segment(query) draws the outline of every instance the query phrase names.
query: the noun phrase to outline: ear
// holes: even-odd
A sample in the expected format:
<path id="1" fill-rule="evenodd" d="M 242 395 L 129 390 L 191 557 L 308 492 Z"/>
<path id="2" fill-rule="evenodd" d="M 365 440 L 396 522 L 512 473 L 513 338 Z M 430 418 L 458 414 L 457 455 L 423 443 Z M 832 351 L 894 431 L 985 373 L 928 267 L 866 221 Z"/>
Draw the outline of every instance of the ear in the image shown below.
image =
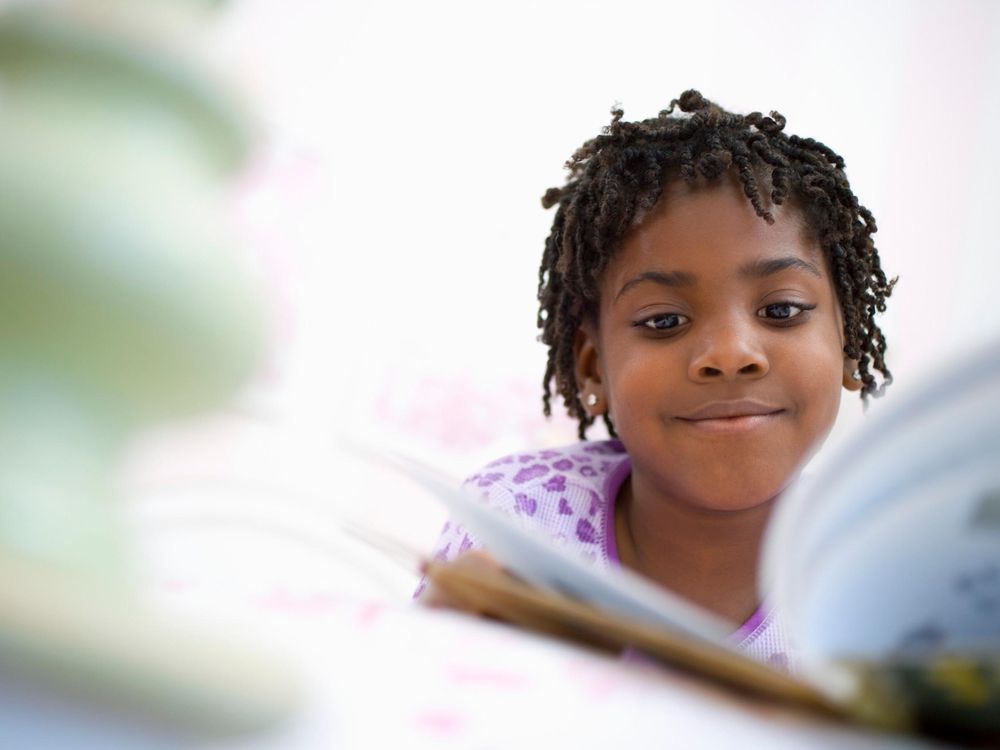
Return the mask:
<path id="1" fill-rule="evenodd" d="M 577 329 L 574 344 L 575 378 L 579 396 L 584 408 L 591 417 L 596 417 L 607 413 L 608 404 L 603 385 L 603 380 L 601 372 L 600 352 L 596 326 L 586 321 Z"/>
<path id="2" fill-rule="evenodd" d="M 850 391 L 857 391 L 862 388 L 863 383 L 858 374 L 858 364 L 857 360 L 851 359 L 845 357 L 844 361 L 843 378 L 843 387 Z"/>

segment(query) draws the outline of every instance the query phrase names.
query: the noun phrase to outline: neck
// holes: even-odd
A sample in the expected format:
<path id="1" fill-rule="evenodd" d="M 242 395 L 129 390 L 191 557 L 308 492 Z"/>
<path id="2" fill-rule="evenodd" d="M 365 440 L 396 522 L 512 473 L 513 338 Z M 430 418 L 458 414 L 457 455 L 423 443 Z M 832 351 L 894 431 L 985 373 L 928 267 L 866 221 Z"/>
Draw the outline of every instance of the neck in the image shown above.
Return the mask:
<path id="1" fill-rule="evenodd" d="M 630 477 L 620 490 L 616 507 L 616 536 L 622 563 L 678 594 L 736 624 L 742 623 L 751 616 L 759 604 L 757 593 L 757 573 L 762 537 L 773 506 L 774 498 L 749 508 L 732 511 L 709 510 L 653 491 Z"/>

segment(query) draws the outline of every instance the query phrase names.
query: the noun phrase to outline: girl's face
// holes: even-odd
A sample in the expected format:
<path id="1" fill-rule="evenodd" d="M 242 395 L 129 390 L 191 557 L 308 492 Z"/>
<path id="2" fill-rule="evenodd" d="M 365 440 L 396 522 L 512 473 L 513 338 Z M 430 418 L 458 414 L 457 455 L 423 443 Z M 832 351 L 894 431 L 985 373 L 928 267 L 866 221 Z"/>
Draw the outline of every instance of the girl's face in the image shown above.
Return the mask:
<path id="1" fill-rule="evenodd" d="M 790 482 L 799 466 L 824 439 L 836 419 L 842 386 L 855 389 L 861 385 L 849 376 L 855 367 L 843 354 L 842 319 L 834 287 L 817 241 L 810 236 L 795 208 L 773 206 L 776 222 L 769 226 L 757 216 L 734 179 L 716 186 L 692 188 L 681 182 L 669 186 L 657 206 L 626 237 L 602 278 L 598 320 L 582 326 L 577 338 L 577 381 L 586 404 L 590 392 L 599 396 L 593 414 L 607 410 L 633 462 L 632 491 L 653 491 L 708 510 L 742 510 L 771 500 Z"/>

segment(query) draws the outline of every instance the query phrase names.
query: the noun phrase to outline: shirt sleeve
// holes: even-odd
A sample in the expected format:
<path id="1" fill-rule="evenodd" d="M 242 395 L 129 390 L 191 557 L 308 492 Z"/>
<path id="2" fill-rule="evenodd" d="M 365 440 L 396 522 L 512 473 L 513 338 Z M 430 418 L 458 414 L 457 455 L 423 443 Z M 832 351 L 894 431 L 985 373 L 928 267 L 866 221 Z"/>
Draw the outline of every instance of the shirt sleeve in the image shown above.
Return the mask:
<path id="1" fill-rule="evenodd" d="M 477 494 L 490 507 L 510 515 L 516 515 L 518 499 L 508 486 L 510 467 L 515 462 L 512 456 L 492 463 L 464 480 L 462 489 Z M 430 554 L 430 559 L 442 562 L 450 562 L 468 550 L 483 549 L 485 545 L 460 523 L 450 519 L 445 524 L 439 537 Z M 427 580 L 425 575 L 420 581 L 413 595 L 414 600 L 419 598 L 427 586 Z"/>
<path id="2" fill-rule="evenodd" d="M 444 525 L 436 543 L 433 547 L 429 557 L 434 561 L 443 562 L 448 562 L 452 561 L 465 552 L 474 549 L 482 549 L 484 545 L 460 523 L 449 518 Z M 414 600 L 419 598 L 426 588 L 428 582 L 426 576 L 422 576 L 413 595 Z M 478 475 L 474 475 L 463 482 L 463 487 L 468 487 Z"/>

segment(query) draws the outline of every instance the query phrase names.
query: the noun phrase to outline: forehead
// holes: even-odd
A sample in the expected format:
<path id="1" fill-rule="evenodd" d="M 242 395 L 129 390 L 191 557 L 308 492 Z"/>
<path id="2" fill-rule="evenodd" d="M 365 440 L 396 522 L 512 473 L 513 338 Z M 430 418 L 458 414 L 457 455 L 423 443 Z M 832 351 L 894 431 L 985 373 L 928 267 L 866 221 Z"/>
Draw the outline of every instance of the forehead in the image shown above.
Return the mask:
<path id="1" fill-rule="evenodd" d="M 668 185 L 657 203 L 623 239 L 604 276 L 601 295 L 614 294 L 635 274 L 647 270 L 684 273 L 696 278 L 715 279 L 734 274 L 749 264 L 780 258 L 800 258 L 827 274 L 819 243 L 796 205 L 768 206 L 775 218 L 774 224 L 768 224 L 757 215 L 736 179 L 723 179 L 719 184 L 690 186 L 683 182 L 674 182 Z"/>

